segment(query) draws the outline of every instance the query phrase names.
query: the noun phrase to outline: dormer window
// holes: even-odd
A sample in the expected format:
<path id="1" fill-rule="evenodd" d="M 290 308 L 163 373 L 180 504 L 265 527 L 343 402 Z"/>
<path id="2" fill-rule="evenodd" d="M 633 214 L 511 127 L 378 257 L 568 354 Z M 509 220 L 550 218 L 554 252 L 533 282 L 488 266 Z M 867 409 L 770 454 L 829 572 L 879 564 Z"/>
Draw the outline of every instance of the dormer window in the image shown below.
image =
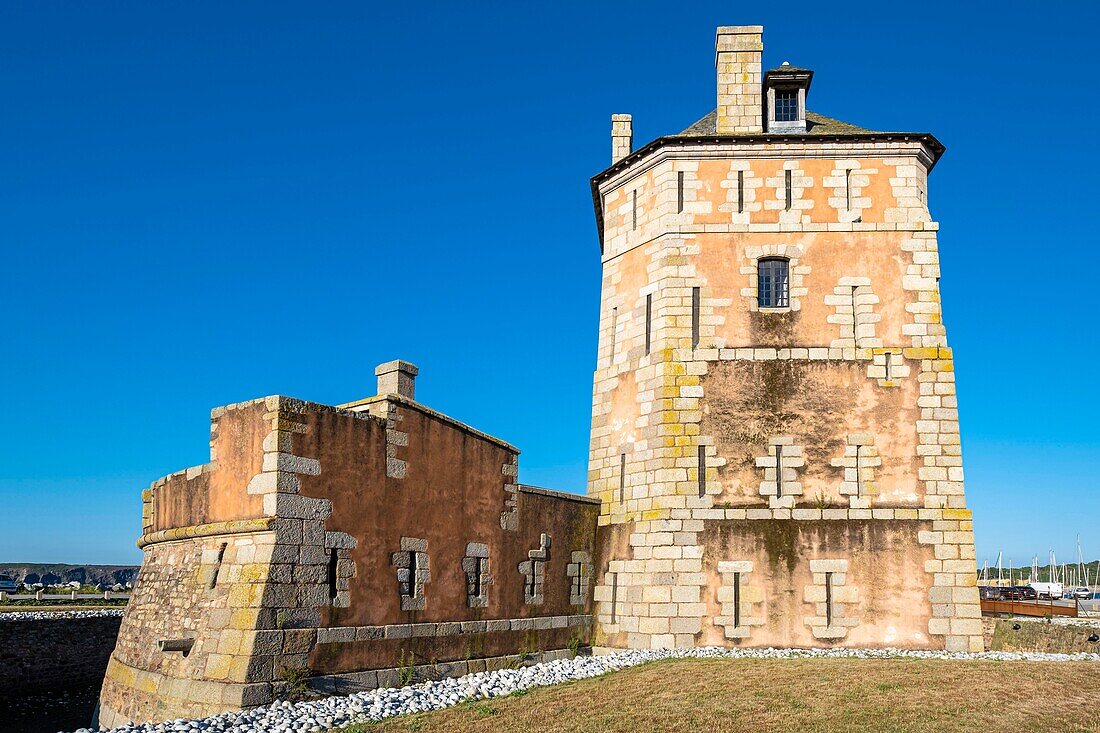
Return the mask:
<path id="1" fill-rule="evenodd" d="M 793 89 L 780 89 L 775 91 L 775 120 L 778 122 L 798 122 L 799 116 L 798 91 Z"/>
<path id="2" fill-rule="evenodd" d="M 813 74 L 810 70 L 794 67 L 785 61 L 780 67 L 767 71 L 765 75 L 767 132 L 777 133 L 788 132 L 806 132 L 806 98 Z"/>

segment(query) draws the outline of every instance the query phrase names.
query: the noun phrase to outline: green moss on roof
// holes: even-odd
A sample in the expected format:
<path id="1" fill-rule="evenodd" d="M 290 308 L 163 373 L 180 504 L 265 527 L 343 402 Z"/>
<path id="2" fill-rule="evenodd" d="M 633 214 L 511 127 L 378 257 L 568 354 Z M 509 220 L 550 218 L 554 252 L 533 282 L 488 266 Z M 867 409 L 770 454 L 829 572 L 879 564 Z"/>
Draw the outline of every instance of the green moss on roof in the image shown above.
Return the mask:
<path id="1" fill-rule="evenodd" d="M 812 70 L 787 64 L 788 65 L 781 65 L 772 69 L 767 70 L 765 74 L 781 73 L 804 74 L 813 74 Z"/>
<path id="2" fill-rule="evenodd" d="M 805 134 L 813 135 L 860 134 L 874 135 L 882 133 L 863 128 L 807 110 L 806 114 L 807 122 L 807 130 Z M 683 131 L 672 137 L 692 137 L 711 136 L 716 134 L 716 109 L 712 111 Z M 789 132 L 773 134 L 789 135 Z"/>

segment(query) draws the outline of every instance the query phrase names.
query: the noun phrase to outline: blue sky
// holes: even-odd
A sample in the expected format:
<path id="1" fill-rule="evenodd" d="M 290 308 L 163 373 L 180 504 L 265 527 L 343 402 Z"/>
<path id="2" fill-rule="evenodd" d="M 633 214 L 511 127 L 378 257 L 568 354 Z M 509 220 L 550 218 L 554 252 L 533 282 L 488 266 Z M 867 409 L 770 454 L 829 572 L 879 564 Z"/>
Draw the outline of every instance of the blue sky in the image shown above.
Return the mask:
<path id="1" fill-rule="evenodd" d="M 420 365 L 419 399 L 520 446 L 523 481 L 583 491 L 599 286 L 598 248 L 587 178 L 609 164 L 609 114 L 632 112 L 637 144 L 683 128 L 714 107 L 713 32 L 718 24 L 765 24 L 765 65 L 789 62 L 816 70 L 809 108 L 871 128 L 932 131 L 949 149 L 930 179 L 930 204 L 941 231 L 945 317 L 956 352 L 969 502 L 975 511 L 979 561 L 1002 550 L 1020 564 L 1053 548 L 1068 560 L 1078 531 L 1087 556 L 1100 556 L 1100 497 L 1096 495 L 1098 347 L 1093 319 L 1096 180 L 1095 5 L 1001 3 L 996 13 L 972 3 L 913 6 L 690 3 L 417 4 L 237 2 L 33 2 L 0 7 L 0 172 L 1 377 L 6 405 L 0 462 L 0 561 L 137 562 L 141 488 L 159 476 L 206 460 L 209 408 L 274 392 L 334 404 L 372 394 L 374 365 L 399 356 Z"/>

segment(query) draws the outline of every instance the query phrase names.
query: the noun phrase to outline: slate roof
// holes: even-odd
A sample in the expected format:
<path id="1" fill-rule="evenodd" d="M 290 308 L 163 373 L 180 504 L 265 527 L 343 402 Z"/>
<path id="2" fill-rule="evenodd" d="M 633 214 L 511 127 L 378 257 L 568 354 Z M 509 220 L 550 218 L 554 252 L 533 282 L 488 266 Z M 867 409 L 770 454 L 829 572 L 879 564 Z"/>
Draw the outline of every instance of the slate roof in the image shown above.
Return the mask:
<path id="1" fill-rule="evenodd" d="M 813 74 L 812 70 L 787 64 L 770 69 L 765 72 L 766 74 L 779 73 L 789 73 L 806 74 L 806 73 Z"/>
<path id="2" fill-rule="evenodd" d="M 881 131 L 873 131 L 806 110 L 807 129 L 805 133 L 798 133 L 809 135 L 875 135 L 885 134 Z M 670 137 L 689 137 L 712 136 L 716 134 L 716 121 L 717 111 L 713 110 L 681 132 Z M 775 134 L 791 135 L 789 132 Z"/>

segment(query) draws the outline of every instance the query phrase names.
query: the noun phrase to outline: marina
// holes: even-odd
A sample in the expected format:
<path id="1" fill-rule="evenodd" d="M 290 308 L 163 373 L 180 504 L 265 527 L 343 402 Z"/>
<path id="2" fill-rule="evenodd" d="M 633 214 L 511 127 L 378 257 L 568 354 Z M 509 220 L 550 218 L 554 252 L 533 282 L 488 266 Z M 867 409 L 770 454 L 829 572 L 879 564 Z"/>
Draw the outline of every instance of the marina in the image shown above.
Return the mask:
<path id="1" fill-rule="evenodd" d="M 1037 555 L 1033 557 L 1029 568 L 1016 568 L 1009 559 L 1007 568 L 1003 565 L 1004 556 L 999 551 L 995 563 L 984 562 L 978 576 L 983 613 L 1009 613 L 1033 616 L 1100 616 L 1100 561 L 1085 562 L 1079 534 L 1076 543 L 1076 561 L 1071 564 L 1058 564 L 1054 550 L 1050 550 L 1048 565 L 1040 567 Z"/>

